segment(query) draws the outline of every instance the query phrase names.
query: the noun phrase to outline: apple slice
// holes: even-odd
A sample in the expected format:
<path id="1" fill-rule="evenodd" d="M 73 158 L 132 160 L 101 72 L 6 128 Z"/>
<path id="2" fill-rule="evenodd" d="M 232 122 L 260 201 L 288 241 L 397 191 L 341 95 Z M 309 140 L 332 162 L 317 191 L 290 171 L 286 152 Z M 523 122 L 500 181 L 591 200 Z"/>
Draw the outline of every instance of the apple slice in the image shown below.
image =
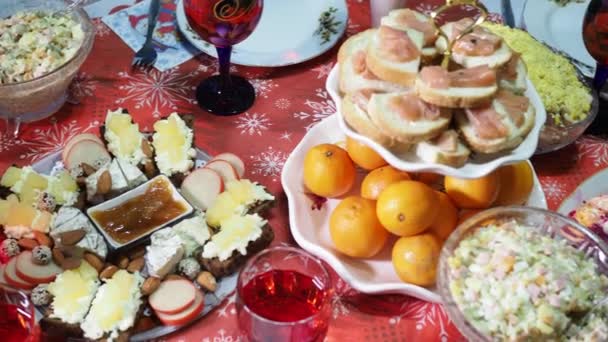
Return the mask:
<path id="1" fill-rule="evenodd" d="M 224 183 L 226 183 L 232 180 L 239 180 L 240 178 L 234 167 L 228 162 L 224 160 L 214 160 L 205 165 L 204 168 L 210 169 L 215 171 L 221 176 Z"/>
<path id="2" fill-rule="evenodd" d="M 92 166 L 96 165 L 99 161 L 103 161 L 102 163 L 108 162 L 111 160 L 111 156 L 103 145 L 95 141 L 89 140 L 82 140 L 72 145 L 65 158 L 63 161 L 66 168 L 71 169 L 76 167 L 83 163 L 86 163 Z"/>
<path id="3" fill-rule="evenodd" d="M 150 305 L 156 313 L 172 314 L 179 313 L 192 305 L 195 300 L 197 291 L 192 282 L 182 279 L 177 279 L 173 280 L 167 280 L 161 283 L 159 287 L 149 298 Z"/>
<path id="4" fill-rule="evenodd" d="M 64 149 L 62 151 L 62 160 L 65 160 L 69 151 L 74 144 L 82 140 L 89 140 L 97 142 L 102 145 L 104 145 L 103 141 L 97 136 L 93 134 L 89 133 L 84 133 L 76 135 L 66 142 Z"/>
<path id="5" fill-rule="evenodd" d="M 32 255 L 32 251 L 24 251 L 16 257 L 16 273 L 18 277 L 30 283 L 40 284 L 52 282 L 58 274 L 64 271 L 52 261 L 46 265 L 40 265 L 33 263 Z"/>
<path id="6" fill-rule="evenodd" d="M 5 269 L 4 276 L 7 284 L 11 286 L 16 288 L 29 290 L 33 288 L 36 284 L 30 283 L 19 277 L 16 273 L 16 265 L 17 257 L 14 257 L 6 264 Z"/>
<path id="7" fill-rule="evenodd" d="M 231 164 L 236 171 L 238 175 L 239 179 L 243 177 L 245 173 L 245 165 L 243 161 L 236 155 L 232 153 L 221 153 L 212 158 L 211 161 L 220 160 L 226 161 L 227 162 Z"/>
<path id="8" fill-rule="evenodd" d="M 204 296 L 200 290 L 196 290 L 195 300 L 190 306 L 180 312 L 173 314 L 167 314 L 156 312 L 157 316 L 163 324 L 173 326 L 180 326 L 185 324 L 196 318 L 204 309 Z"/>
<path id="9" fill-rule="evenodd" d="M 224 189 L 224 183 L 219 173 L 211 169 L 205 168 L 200 168 L 195 170 L 186 177 L 182 183 L 181 188 L 182 195 L 194 206 L 199 209 L 205 210 L 214 202 L 216 198 Z"/>

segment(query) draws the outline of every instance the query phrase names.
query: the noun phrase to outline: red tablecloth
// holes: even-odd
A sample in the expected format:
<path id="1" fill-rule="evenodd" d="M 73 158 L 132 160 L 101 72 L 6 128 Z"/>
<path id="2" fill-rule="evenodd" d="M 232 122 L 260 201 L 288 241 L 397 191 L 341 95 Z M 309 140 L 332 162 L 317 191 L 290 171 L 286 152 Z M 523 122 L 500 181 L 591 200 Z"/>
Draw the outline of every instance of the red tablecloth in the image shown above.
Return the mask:
<path id="1" fill-rule="evenodd" d="M 127 107 L 143 130 L 149 130 L 156 117 L 176 111 L 196 114 L 196 145 L 212 154 L 228 151 L 236 152 L 247 162 L 248 177 L 267 186 L 278 198 L 278 205 L 271 213 L 271 222 L 276 234 L 275 244 L 294 244 L 289 232 L 287 203 L 280 184 L 280 173 L 287 156 L 312 125 L 335 112 L 335 107 L 324 88 L 325 79 L 335 62 L 337 47 L 316 59 L 296 66 L 273 69 L 234 67 L 236 71 L 251 79 L 257 91 L 257 99 L 253 108 L 241 115 L 230 117 L 215 116 L 201 111 L 197 106 L 194 97 L 195 86 L 204 78 L 217 71 L 216 60 L 203 55 L 164 73 L 153 70 L 147 73 L 132 72 L 130 66 L 133 53 L 100 19 L 96 19 L 97 37 L 92 53 L 82 68 L 71 89 L 71 96 L 81 102 L 75 105 L 67 104 L 54 116 L 40 122 L 25 125 L 19 139 L 15 140 L 4 133 L 4 126 L 0 127 L 0 170 L 14 163 L 21 165 L 34 162 L 62 148 L 70 137 L 83 132 L 97 132 L 109 108 Z M 333 300 L 333 318 L 326 341 L 378 340 L 397 341 L 457 341 L 463 339 L 440 306 L 404 296 L 369 296 L 355 292 L 342 280 L 335 277 L 336 296 Z M 583 137 L 574 144 L 560 152 L 536 158 L 533 162 L 545 192 L 550 208 L 554 209 L 583 180 L 608 164 L 608 142 L 590 137 Z M 234 296 L 192 327 L 169 338 L 173 341 L 236 341 L 240 339 L 235 317 Z M 365 0 L 348 0 L 350 18 L 347 37 L 369 27 L 369 3 Z M 422 11 L 430 11 L 440 0 L 419 2 L 415 7 Z"/>

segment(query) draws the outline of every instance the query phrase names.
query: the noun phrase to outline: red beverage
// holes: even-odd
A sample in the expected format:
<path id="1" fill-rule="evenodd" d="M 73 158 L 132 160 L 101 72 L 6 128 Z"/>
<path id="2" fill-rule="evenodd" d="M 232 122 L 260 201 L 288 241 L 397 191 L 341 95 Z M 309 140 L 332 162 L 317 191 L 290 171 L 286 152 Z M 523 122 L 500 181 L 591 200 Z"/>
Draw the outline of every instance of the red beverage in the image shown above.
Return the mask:
<path id="1" fill-rule="evenodd" d="M 24 313 L 21 308 L 16 305 L 3 303 L 0 303 L 0 334 L 2 341 L 9 342 L 22 342 L 27 340 L 30 333 L 31 315 L 30 313 Z"/>
<path id="2" fill-rule="evenodd" d="M 590 54 L 600 65 L 608 65 L 608 1 L 602 0 L 593 0 L 589 5 L 584 19 L 583 30 L 583 38 L 587 49 Z"/>
<path id="3" fill-rule="evenodd" d="M 202 39 L 213 44 L 218 47 L 225 47 L 236 44 L 247 38 L 257 25 L 260 18 L 263 6 L 262 0 L 184 0 L 184 7 L 186 16 L 191 27 L 195 31 L 200 35 Z"/>

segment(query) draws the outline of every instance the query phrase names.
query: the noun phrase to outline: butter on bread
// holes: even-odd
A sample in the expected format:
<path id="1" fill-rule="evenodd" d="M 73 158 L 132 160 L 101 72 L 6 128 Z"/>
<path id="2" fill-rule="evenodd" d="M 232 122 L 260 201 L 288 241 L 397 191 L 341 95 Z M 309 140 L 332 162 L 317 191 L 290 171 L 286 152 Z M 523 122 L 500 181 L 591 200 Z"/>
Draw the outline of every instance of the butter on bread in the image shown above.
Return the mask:
<path id="1" fill-rule="evenodd" d="M 426 162 L 443 164 L 455 167 L 459 167 L 465 164 L 470 154 L 470 151 L 460 140 L 457 132 L 453 130 L 446 130 L 437 137 L 433 139 L 421 142 L 416 145 L 415 151 L 417 156 L 422 160 Z"/>
<path id="2" fill-rule="evenodd" d="M 108 150 L 114 157 L 125 160 L 134 165 L 141 165 L 148 159 L 142 147 L 142 141 L 145 140 L 144 134 L 140 132 L 138 124 L 133 122 L 131 115 L 125 110 L 120 108 L 114 111 L 108 110 L 104 124 L 101 128 L 101 134 L 104 138 Z"/>

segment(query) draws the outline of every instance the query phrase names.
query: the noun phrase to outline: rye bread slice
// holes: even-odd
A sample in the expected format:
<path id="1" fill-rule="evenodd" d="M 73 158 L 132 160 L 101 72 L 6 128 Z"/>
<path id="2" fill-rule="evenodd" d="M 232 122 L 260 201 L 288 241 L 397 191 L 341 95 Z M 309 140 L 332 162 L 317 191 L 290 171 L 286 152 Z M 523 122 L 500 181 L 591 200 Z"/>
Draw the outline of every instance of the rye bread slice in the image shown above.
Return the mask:
<path id="1" fill-rule="evenodd" d="M 274 238 L 274 233 L 270 225 L 266 224 L 262 229 L 262 235 L 256 240 L 249 243 L 246 255 L 242 255 L 240 252 L 236 251 L 227 259 L 221 262 L 217 257 L 209 259 L 202 257 L 202 248 L 194 254 L 196 255 L 199 262 L 206 270 L 213 274 L 216 279 L 229 275 L 237 271 L 246 261 L 249 257 L 261 251 L 270 245 Z"/>
<path id="2" fill-rule="evenodd" d="M 80 324 L 69 324 L 62 321 L 56 318 L 44 317 L 39 322 L 41 330 L 44 335 L 44 341 L 51 342 L 60 342 L 67 341 L 71 339 L 83 339 L 83 332 L 79 325 Z"/>

